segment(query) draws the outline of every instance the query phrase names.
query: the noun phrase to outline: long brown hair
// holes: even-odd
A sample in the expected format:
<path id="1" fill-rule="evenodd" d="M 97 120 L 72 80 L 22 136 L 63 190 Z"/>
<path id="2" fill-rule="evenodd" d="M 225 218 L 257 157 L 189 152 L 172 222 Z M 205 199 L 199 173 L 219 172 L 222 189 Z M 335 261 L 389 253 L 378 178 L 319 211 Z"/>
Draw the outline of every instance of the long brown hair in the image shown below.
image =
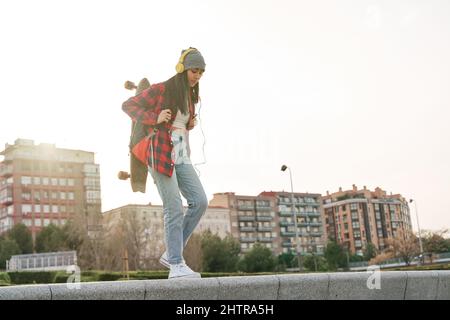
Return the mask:
<path id="1" fill-rule="evenodd" d="M 165 82 L 165 91 L 164 95 L 165 101 L 165 106 L 162 108 L 167 108 L 171 109 L 172 113 L 176 114 L 179 109 L 182 114 L 187 114 L 189 111 L 189 103 L 188 94 L 190 94 L 190 97 L 193 104 L 198 103 L 199 97 L 199 82 L 194 87 L 190 87 L 188 82 L 187 75 L 187 69 L 183 73 L 178 73 L 174 76 Z"/>

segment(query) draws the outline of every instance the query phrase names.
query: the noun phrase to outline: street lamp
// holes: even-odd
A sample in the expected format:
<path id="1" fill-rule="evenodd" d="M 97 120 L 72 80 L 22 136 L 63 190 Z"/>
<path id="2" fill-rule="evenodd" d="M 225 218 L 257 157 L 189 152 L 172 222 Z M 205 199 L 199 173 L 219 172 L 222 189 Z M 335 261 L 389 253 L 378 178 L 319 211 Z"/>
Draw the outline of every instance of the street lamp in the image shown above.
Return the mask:
<path id="1" fill-rule="evenodd" d="M 297 215 L 294 206 L 294 195 L 292 178 L 291 169 L 285 165 L 282 165 L 281 170 L 283 172 L 287 169 L 289 169 L 291 188 L 291 204 L 292 202 L 291 208 L 294 218 L 295 235 L 296 239 L 296 249 L 297 257 L 298 261 L 299 271 L 303 271 L 303 267 L 300 249 L 300 244 L 298 232 L 297 221 Z"/>
<path id="2" fill-rule="evenodd" d="M 417 201 L 413 199 L 410 199 L 409 201 L 410 203 L 414 201 L 416 216 L 418 230 L 419 236 L 420 254 L 420 261 L 422 261 L 423 257 L 423 247 L 421 235 L 421 231 L 419 222 L 417 206 Z"/>

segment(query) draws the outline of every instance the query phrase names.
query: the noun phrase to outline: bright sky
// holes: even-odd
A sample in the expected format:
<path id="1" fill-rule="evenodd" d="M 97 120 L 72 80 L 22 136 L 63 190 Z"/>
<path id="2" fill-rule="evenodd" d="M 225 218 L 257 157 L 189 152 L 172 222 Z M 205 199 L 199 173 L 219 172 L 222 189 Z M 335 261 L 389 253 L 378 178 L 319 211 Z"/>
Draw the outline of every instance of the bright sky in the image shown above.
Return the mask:
<path id="1" fill-rule="evenodd" d="M 352 184 L 373 190 L 377 187 L 417 200 L 421 228 L 426 229 L 450 228 L 449 196 L 450 192 L 450 1 L 410 1 L 341 0 L 337 1 L 237 0 L 166 1 L 106 0 L 49 1 L 16 0 L 0 2 L 0 103 L 1 109 L 0 144 L 13 143 L 16 138 L 34 139 L 36 143 L 54 143 L 58 147 L 94 151 L 101 170 L 103 211 L 131 203 L 162 203 L 155 187 L 150 180 L 147 194 L 132 194 L 129 183 L 116 179 L 118 170 L 128 170 L 128 146 L 130 122 L 120 106 L 132 93 L 122 87 L 126 80 L 137 81 L 146 76 L 152 83 L 164 81 L 176 73 L 174 69 L 182 48 L 196 46 L 204 55 L 207 65 L 200 90 L 203 103 L 200 116 L 206 139 L 205 151 L 206 163 L 198 166 L 203 184 L 210 200 L 213 193 L 232 191 L 240 194 L 255 195 L 264 190 L 290 190 L 289 174 L 279 171 L 282 164 L 292 167 L 294 191 L 317 193 L 336 192 L 338 188 L 351 189 Z M 199 126 L 192 133 L 193 162 L 203 162 L 202 135 Z M 411 206 L 413 224 L 416 229 L 415 210 Z"/>

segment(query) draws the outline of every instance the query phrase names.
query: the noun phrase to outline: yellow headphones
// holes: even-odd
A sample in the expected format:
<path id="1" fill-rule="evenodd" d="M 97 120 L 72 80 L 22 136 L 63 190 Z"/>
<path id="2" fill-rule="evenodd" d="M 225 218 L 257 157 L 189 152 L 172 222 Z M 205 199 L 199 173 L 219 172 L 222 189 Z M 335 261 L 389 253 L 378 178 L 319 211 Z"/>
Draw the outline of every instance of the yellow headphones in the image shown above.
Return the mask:
<path id="1" fill-rule="evenodd" d="M 190 47 L 190 48 L 184 51 L 181 56 L 178 63 L 177 63 L 176 67 L 176 71 L 177 73 L 181 73 L 184 72 L 185 68 L 184 67 L 184 60 L 187 55 L 192 52 L 197 50 L 197 49 Z"/>

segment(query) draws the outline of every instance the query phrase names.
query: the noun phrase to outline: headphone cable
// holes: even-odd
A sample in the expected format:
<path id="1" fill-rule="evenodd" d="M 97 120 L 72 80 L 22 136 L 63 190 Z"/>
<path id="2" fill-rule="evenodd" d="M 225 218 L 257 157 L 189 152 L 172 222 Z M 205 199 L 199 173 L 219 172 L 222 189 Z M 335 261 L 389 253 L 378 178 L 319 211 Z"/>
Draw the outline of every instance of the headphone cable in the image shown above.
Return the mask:
<path id="1" fill-rule="evenodd" d="M 199 107 L 198 118 L 203 139 L 202 150 L 203 157 L 203 161 L 198 163 L 196 163 L 194 164 L 194 168 L 196 171 L 199 178 L 201 176 L 200 171 L 197 167 L 197 166 L 206 164 L 207 160 L 206 159 L 205 148 L 206 142 L 206 138 L 203 130 L 201 118 L 201 113 L 202 103 L 200 97 L 199 98 Z"/>

